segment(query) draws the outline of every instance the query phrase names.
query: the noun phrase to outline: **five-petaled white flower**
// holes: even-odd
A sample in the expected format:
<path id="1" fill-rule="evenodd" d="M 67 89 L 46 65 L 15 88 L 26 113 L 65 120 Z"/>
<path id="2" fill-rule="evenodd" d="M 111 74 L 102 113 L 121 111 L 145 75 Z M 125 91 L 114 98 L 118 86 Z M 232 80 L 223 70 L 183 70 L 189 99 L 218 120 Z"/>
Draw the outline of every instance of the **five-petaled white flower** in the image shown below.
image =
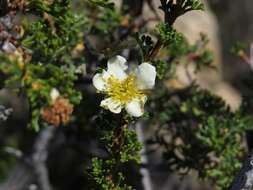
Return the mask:
<path id="1" fill-rule="evenodd" d="M 128 68 L 126 59 L 121 56 L 117 56 L 108 60 L 107 66 L 107 70 L 103 70 L 101 73 L 96 74 L 93 78 L 93 84 L 98 91 L 102 93 L 106 94 L 106 99 L 102 100 L 100 106 L 109 110 L 114 113 L 120 113 L 123 107 L 131 116 L 138 117 L 142 116 L 144 112 L 144 105 L 147 99 L 147 91 L 153 88 L 155 84 L 156 72 L 155 67 L 150 64 L 145 62 L 138 66 L 136 69 L 129 73 L 127 73 Z"/>

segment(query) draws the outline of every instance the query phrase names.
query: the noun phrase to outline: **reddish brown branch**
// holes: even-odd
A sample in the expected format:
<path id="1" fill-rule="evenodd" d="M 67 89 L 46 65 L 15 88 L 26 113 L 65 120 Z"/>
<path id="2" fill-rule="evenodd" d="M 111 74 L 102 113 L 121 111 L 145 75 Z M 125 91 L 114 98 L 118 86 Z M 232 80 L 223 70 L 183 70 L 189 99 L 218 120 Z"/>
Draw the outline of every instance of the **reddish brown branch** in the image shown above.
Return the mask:
<path id="1" fill-rule="evenodd" d="M 158 39 L 157 43 L 155 45 L 147 55 L 144 59 L 145 61 L 149 61 L 155 58 L 159 52 L 163 45 L 161 39 Z"/>

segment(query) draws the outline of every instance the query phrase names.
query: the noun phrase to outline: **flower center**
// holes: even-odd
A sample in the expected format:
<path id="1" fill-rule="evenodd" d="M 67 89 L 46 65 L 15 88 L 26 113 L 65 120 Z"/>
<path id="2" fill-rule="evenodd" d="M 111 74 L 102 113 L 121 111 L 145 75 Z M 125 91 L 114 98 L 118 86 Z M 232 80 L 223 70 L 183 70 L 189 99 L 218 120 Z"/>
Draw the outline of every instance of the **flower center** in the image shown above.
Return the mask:
<path id="1" fill-rule="evenodd" d="M 112 76 L 107 80 L 108 87 L 108 91 L 107 92 L 110 97 L 117 101 L 119 101 L 124 104 L 129 102 L 130 101 L 134 98 L 139 98 L 143 96 L 144 96 L 144 92 L 138 89 L 136 83 L 136 77 L 132 75 L 129 75 L 125 80 L 121 81 Z"/>

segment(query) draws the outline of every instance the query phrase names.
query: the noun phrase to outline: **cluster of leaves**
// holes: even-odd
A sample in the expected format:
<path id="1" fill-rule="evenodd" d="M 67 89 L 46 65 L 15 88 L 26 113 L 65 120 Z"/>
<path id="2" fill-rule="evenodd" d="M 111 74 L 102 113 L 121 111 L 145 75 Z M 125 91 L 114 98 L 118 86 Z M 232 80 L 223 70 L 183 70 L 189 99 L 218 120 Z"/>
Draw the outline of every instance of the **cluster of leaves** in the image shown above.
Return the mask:
<path id="1" fill-rule="evenodd" d="M 60 93 L 63 92 L 64 96 L 69 98 L 70 102 L 75 105 L 79 104 L 81 99 L 81 94 L 74 89 L 74 81 L 77 80 L 77 76 L 75 74 L 75 70 L 69 68 L 65 71 L 58 67 L 52 64 L 48 64 L 47 67 L 37 67 L 37 65 L 27 65 L 27 70 L 23 79 L 25 86 L 27 89 L 27 95 L 30 101 L 30 105 L 32 108 L 32 117 L 31 127 L 37 130 L 39 129 L 39 123 L 38 121 L 40 117 L 40 108 L 46 105 L 44 103 L 50 104 L 51 101 L 49 95 L 52 88 L 57 87 Z"/>
<path id="2" fill-rule="evenodd" d="M 92 54 L 97 56 L 102 54 L 108 59 L 113 56 L 119 53 L 123 48 L 118 46 L 120 46 L 121 41 L 119 40 L 121 31 L 121 24 L 123 17 L 117 9 L 113 6 L 113 4 L 108 1 L 88 1 L 83 5 L 87 7 L 84 15 L 88 18 L 87 26 L 90 28 L 85 37 L 86 47 Z M 110 6 L 103 6 L 105 2 L 108 5 L 109 4 Z M 124 45 L 124 49 L 128 46 Z M 103 2 L 102 6 L 101 2 Z"/>
<path id="3" fill-rule="evenodd" d="M 173 69 L 174 69 L 176 64 L 180 63 L 181 64 L 185 62 L 186 66 L 193 62 L 195 66 L 195 71 L 199 71 L 203 67 L 212 67 L 211 64 L 213 60 L 213 56 L 211 51 L 207 49 L 208 39 L 203 33 L 199 40 L 193 45 L 189 44 L 187 40 L 182 33 L 176 31 L 173 27 L 175 20 L 180 16 L 189 11 L 194 10 L 203 10 L 203 5 L 200 1 L 196 0 L 189 0 L 171 1 L 163 0 L 160 7 L 164 12 L 165 18 L 165 22 L 158 24 L 156 28 L 158 41 L 155 44 L 150 36 L 140 34 L 136 35 L 137 42 L 141 49 L 144 61 L 152 61 L 156 66 L 159 79 L 164 79 L 169 76 L 174 77 Z M 155 58 L 158 53 L 163 47 L 166 51 L 165 52 L 169 57 L 166 61 L 162 59 L 157 59 Z"/>
<path id="4" fill-rule="evenodd" d="M 72 12 L 70 8 L 70 0 L 66 1 L 58 0 L 52 2 L 48 4 L 46 2 L 35 0 L 30 3 L 30 10 L 36 14 L 42 16 L 38 20 L 31 24 L 25 25 L 26 33 L 24 39 L 22 43 L 25 47 L 33 51 L 32 62 L 38 62 L 46 63 L 55 61 L 59 61 L 63 62 L 66 60 L 70 59 L 70 53 L 77 43 L 81 41 L 82 35 L 80 31 L 86 20 Z"/>
<path id="5" fill-rule="evenodd" d="M 100 158 L 96 158 L 92 159 L 92 169 L 91 173 L 95 180 L 99 189 L 107 190 L 110 189 L 115 189 L 119 190 L 132 189 L 131 186 L 126 185 L 124 171 L 122 168 L 131 162 L 140 163 L 140 158 L 139 153 L 142 148 L 142 143 L 138 142 L 137 135 L 135 131 L 129 127 L 127 121 L 122 118 L 123 117 L 115 116 L 109 113 L 101 113 L 98 117 L 95 122 L 99 132 L 100 140 L 100 145 L 102 149 L 106 150 L 106 159 Z"/>
<path id="6" fill-rule="evenodd" d="M 187 174 L 190 170 L 194 170 L 198 171 L 200 177 L 204 179 L 212 180 L 218 189 L 227 189 L 241 165 L 240 159 L 244 154 L 244 148 L 241 143 L 245 130 L 250 128 L 252 121 L 240 110 L 234 113 L 231 112 L 222 99 L 194 86 L 183 90 L 175 94 L 164 91 L 152 100 L 157 102 L 152 110 L 154 113 L 154 120 L 157 124 L 156 136 L 148 142 L 152 144 L 158 144 L 162 146 L 164 162 L 170 171 L 176 171 L 183 175 Z"/>
<path id="7" fill-rule="evenodd" d="M 9 55 L 1 54 L 1 62 L 0 69 L 7 77 L 6 81 L 7 87 L 11 87 L 14 89 L 20 89 L 27 94 L 30 103 L 31 111 L 31 127 L 36 130 L 40 129 L 39 121 L 41 108 L 49 104 L 50 104 L 50 91 L 54 88 L 58 88 L 62 96 L 68 98 L 72 104 L 76 105 L 80 103 L 81 97 L 80 93 L 74 88 L 74 83 L 78 78 L 77 72 L 78 66 L 84 61 L 83 58 L 76 56 L 80 50 L 77 46 L 82 46 L 80 43 L 82 39 L 82 33 L 81 31 L 84 19 L 80 18 L 71 11 L 70 6 L 70 1 L 65 1 L 57 0 L 50 3 L 48 2 L 37 0 L 29 2 L 29 10 L 39 18 L 32 22 L 28 22 L 24 21 L 25 34 L 21 40 L 22 45 L 31 52 L 29 52 L 22 50 L 17 50 Z M 26 60 L 25 57 L 32 57 Z"/>
<path id="8" fill-rule="evenodd" d="M 108 37 L 108 35 L 118 27 L 122 18 L 121 14 L 115 9 L 114 4 L 107 1 L 102 0 L 96 1 L 98 0 L 91 0 L 89 4 L 86 6 L 90 6 L 92 11 L 92 12 L 87 11 L 86 16 L 90 18 L 88 24 L 90 25 L 92 33 L 96 33 L 96 35 L 101 34 L 99 35 L 104 35 L 104 37 Z"/>
<path id="9" fill-rule="evenodd" d="M 189 64 L 193 63 L 196 72 L 201 70 L 202 68 L 207 67 L 214 68 L 212 65 L 213 59 L 213 55 L 211 51 L 206 48 L 208 41 L 207 37 L 203 34 L 201 34 L 200 39 L 194 44 L 189 44 L 187 40 L 182 33 L 178 32 L 167 24 L 162 23 L 157 26 L 158 34 L 160 37 L 160 41 L 164 48 L 164 53 L 168 54 L 169 58 L 167 60 L 161 59 L 153 59 L 152 62 L 156 67 L 157 71 L 157 75 L 159 79 L 171 78 L 175 77 L 174 68 L 175 70 L 176 65 L 181 64 L 189 65 Z M 140 34 L 136 36 L 138 44 L 142 50 L 142 54 L 144 58 L 149 55 L 150 52 L 155 48 L 155 44 L 151 37 L 147 35 L 140 35 Z"/>
<path id="10" fill-rule="evenodd" d="M 44 105 L 50 104 L 51 100 L 49 95 L 51 90 L 56 87 L 64 94 L 64 96 L 68 97 L 71 103 L 75 105 L 79 104 L 81 97 L 80 93 L 74 89 L 74 83 L 77 79 L 75 67 L 68 67 L 68 69 L 64 69 L 56 66 L 52 64 L 48 64 L 44 68 L 41 63 L 39 64 L 27 64 L 21 63 L 16 60 L 12 61 L 6 55 L 1 55 L 2 61 L 0 68 L 7 76 L 9 76 L 5 82 L 6 83 L 6 87 L 14 89 L 22 89 L 22 90 L 26 89 L 26 93 L 29 99 L 31 108 L 31 127 L 35 129 L 35 130 L 39 130 L 39 126 L 40 110 Z"/>
<path id="11" fill-rule="evenodd" d="M 94 179 L 98 185 L 98 188 L 102 190 L 114 189 L 117 190 L 132 190 L 132 187 L 128 186 L 124 183 L 124 179 L 125 180 L 122 173 L 118 171 L 116 177 L 111 176 L 111 174 L 114 168 L 112 167 L 115 166 L 117 164 L 115 160 L 104 160 L 96 158 L 95 158 L 93 159 L 92 160 L 92 165 L 93 171 L 90 173 L 92 174 Z"/>
<path id="12" fill-rule="evenodd" d="M 158 25 L 158 31 L 162 44 L 166 47 L 172 44 L 176 46 L 177 45 L 180 43 L 182 43 L 183 38 L 182 34 L 176 31 L 172 26 L 167 23 L 162 23 Z"/>

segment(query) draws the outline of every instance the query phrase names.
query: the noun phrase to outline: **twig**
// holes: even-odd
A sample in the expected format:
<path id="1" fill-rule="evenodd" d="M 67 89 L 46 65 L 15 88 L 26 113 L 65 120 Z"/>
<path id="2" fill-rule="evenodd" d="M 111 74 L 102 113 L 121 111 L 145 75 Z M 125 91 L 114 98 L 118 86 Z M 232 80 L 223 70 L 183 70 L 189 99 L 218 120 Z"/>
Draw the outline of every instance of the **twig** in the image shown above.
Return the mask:
<path id="1" fill-rule="evenodd" d="M 56 128 L 54 126 L 50 126 L 46 128 L 40 133 L 40 134 L 34 146 L 34 153 L 32 156 L 33 165 L 35 173 L 37 176 L 37 180 L 41 190 L 51 190 L 51 186 L 49 180 L 48 173 L 47 169 L 46 162 L 48 155 L 48 149 L 49 143 L 53 136 Z"/>
<path id="2" fill-rule="evenodd" d="M 144 59 L 146 61 L 148 61 L 154 59 L 159 52 L 162 47 L 163 44 L 162 43 L 161 39 L 158 39 L 158 40 L 155 45 L 147 55 Z"/>
<path id="3" fill-rule="evenodd" d="M 54 132 L 56 128 L 52 126 L 43 129 L 38 136 L 35 142 L 35 144 L 33 148 L 34 152 L 31 156 L 27 157 L 23 156 L 23 157 L 13 169 L 5 183 L 0 186 L 0 190 L 21 190 L 28 189 L 28 186 L 32 183 L 37 182 L 39 186 L 40 190 L 51 190 L 51 187 L 49 182 L 48 173 L 46 165 L 46 161 L 48 156 L 48 150 L 49 144 L 54 134 Z"/>
<path id="4" fill-rule="evenodd" d="M 26 164 L 23 163 L 25 162 L 19 162 L 12 170 L 8 178 L 5 183 L 1 184 L 0 189 L 1 190 L 21 190 L 26 189 L 30 182 L 31 183 L 33 179 L 33 175 L 31 167 L 30 167 Z"/>
<path id="5" fill-rule="evenodd" d="M 114 157 L 116 158 L 116 163 L 114 167 L 113 171 L 111 175 L 113 178 L 116 174 L 117 176 L 117 172 L 120 165 L 120 154 L 124 141 L 124 128 L 128 126 L 125 125 L 122 125 L 122 127 L 119 127 L 117 130 L 116 128 L 115 137 L 112 147 L 113 145 L 115 152 L 113 153 L 115 153 Z M 121 116 L 120 118 L 122 119 Z"/>
<path id="6" fill-rule="evenodd" d="M 4 150 L 5 152 L 19 159 L 22 158 L 23 154 L 24 153 L 20 150 L 16 149 L 12 147 L 5 147 Z"/>
<path id="7" fill-rule="evenodd" d="M 144 136 L 142 126 L 142 122 L 140 122 L 136 124 L 136 132 L 138 136 L 139 141 L 144 144 L 141 153 L 141 160 L 142 164 L 146 164 L 147 166 L 148 160 L 146 153 L 146 150 L 144 142 Z M 150 174 L 148 169 L 144 167 L 142 167 L 140 168 L 140 172 L 143 176 L 142 178 L 142 182 L 144 189 L 145 190 L 152 190 L 152 182 L 150 176 Z"/>

